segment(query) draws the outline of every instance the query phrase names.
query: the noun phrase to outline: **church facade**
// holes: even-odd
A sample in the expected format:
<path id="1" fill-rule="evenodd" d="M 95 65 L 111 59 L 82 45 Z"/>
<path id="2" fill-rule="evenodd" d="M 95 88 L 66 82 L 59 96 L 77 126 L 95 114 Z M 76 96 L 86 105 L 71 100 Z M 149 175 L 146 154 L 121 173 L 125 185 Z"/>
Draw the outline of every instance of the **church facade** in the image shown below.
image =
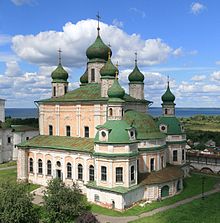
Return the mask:
<path id="1" fill-rule="evenodd" d="M 185 150 L 186 138 L 183 127 L 175 116 L 175 97 L 170 90 L 168 82 L 167 90 L 162 97 L 163 116 L 156 122 L 147 112 L 149 106 L 152 102 L 144 99 L 144 76 L 139 69 L 136 60 L 134 68 L 129 77 L 129 94 L 125 93 L 118 81 L 119 70 L 111 61 L 112 50 L 101 40 L 98 26 L 98 34 L 94 43 L 87 49 L 86 54 L 88 60 L 84 74 L 80 78 L 80 87 L 72 91 L 68 91 L 68 73 L 64 70 L 60 57 L 58 66 L 52 73 L 52 96 L 48 99 L 37 101 L 39 108 L 39 127 L 40 135 L 18 145 L 18 180 L 26 181 L 36 184 L 47 185 L 48 181 L 56 177 L 61 178 L 68 186 L 76 181 L 89 201 L 107 207 L 122 210 L 142 200 L 156 200 L 175 195 L 183 189 L 183 178 L 187 173 Z"/>

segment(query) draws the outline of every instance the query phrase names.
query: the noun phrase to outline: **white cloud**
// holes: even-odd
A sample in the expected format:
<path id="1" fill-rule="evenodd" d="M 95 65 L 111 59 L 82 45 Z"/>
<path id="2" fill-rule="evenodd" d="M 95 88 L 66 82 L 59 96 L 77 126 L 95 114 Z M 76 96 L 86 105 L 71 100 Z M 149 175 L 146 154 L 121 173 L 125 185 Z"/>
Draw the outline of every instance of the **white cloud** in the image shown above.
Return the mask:
<path id="1" fill-rule="evenodd" d="M 134 13 L 138 14 L 143 18 L 147 17 L 146 16 L 146 13 L 143 11 L 134 7 L 129 9 L 131 10 L 129 11 L 136 12 Z"/>
<path id="2" fill-rule="evenodd" d="M 204 75 L 196 75 L 192 77 L 191 80 L 196 81 L 202 81 L 206 79 L 206 76 Z"/>
<path id="3" fill-rule="evenodd" d="M 119 21 L 116 17 L 114 20 L 113 18 L 112 24 L 117 27 L 122 28 L 123 26 L 124 25 L 122 21 Z"/>
<path id="4" fill-rule="evenodd" d="M 220 65 L 220 61 L 216 61 L 216 65 Z"/>
<path id="5" fill-rule="evenodd" d="M 180 47 L 178 48 L 173 51 L 173 55 L 176 56 L 182 56 L 183 55 L 183 51 L 182 47 Z"/>
<path id="6" fill-rule="evenodd" d="M 212 81 L 220 81 L 220 71 L 217 71 L 213 72 L 210 76 Z"/>
<path id="7" fill-rule="evenodd" d="M 62 32 L 50 31 L 42 32 L 36 35 L 18 35 L 12 38 L 13 47 L 12 46 L 17 55 L 28 62 L 40 65 L 48 65 L 52 66 L 57 64 L 57 49 L 61 48 L 63 52 L 62 55 L 62 60 L 64 65 L 72 67 L 79 67 L 84 66 L 87 60 L 85 54 L 86 50 L 91 43 L 93 43 L 96 36 L 97 21 L 93 20 L 82 20 L 75 24 L 69 23 L 71 22 L 65 24 Z M 120 65 L 133 65 L 134 61 L 134 52 L 138 51 L 138 62 L 142 65 L 152 65 L 159 64 L 166 61 L 175 50 L 162 40 L 158 38 L 156 39 L 142 39 L 139 35 L 135 34 L 129 35 L 117 27 L 109 25 L 100 22 L 101 30 L 101 34 L 102 38 L 105 43 L 111 43 L 113 54 L 113 60 L 118 61 Z"/>
<path id="8" fill-rule="evenodd" d="M 18 6 L 20 6 L 26 4 L 31 5 L 36 4 L 36 0 L 11 0 L 11 2 Z"/>
<path id="9" fill-rule="evenodd" d="M 193 51 L 189 51 L 189 55 L 192 55 L 193 56 L 198 54 L 198 51 L 196 50 L 191 50 Z"/>
<path id="10" fill-rule="evenodd" d="M 21 71 L 19 66 L 17 62 L 18 61 L 9 61 L 11 62 L 7 62 L 6 65 L 6 69 L 5 74 L 10 77 L 14 77 L 19 76 L 21 75 Z"/>
<path id="11" fill-rule="evenodd" d="M 192 14 L 197 15 L 203 11 L 206 7 L 202 4 L 198 2 L 195 2 L 191 4 L 191 13 L 194 13 Z"/>

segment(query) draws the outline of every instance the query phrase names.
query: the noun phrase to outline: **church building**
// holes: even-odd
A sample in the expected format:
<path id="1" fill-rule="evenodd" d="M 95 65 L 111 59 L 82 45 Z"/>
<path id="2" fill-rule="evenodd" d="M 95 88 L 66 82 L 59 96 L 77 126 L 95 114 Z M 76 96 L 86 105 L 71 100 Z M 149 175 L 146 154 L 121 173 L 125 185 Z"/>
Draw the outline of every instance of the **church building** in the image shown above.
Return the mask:
<path id="1" fill-rule="evenodd" d="M 162 117 L 156 122 L 148 113 L 148 107 L 152 102 L 144 99 L 144 76 L 139 69 L 136 57 L 133 70 L 128 77 L 129 85 L 129 94 L 125 93 L 118 80 L 119 70 L 111 61 L 112 51 L 101 39 L 99 25 L 98 32 L 95 42 L 87 49 L 86 54 L 88 60 L 84 74 L 80 78 L 80 87 L 72 91 L 68 91 L 68 74 L 63 67 L 60 55 L 58 67 L 51 73 L 52 83 L 51 98 L 37 101 L 39 109 L 39 127 L 40 135 L 18 145 L 18 180 L 25 181 L 36 184 L 47 185 L 48 181 L 56 177 L 60 178 L 67 185 L 77 182 L 83 192 L 87 197 L 89 201 L 106 207 L 121 210 L 125 209 L 142 200 L 153 200 L 162 199 L 180 193 L 183 187 L 183 178 L 187 173 L 185 150 L 186 138 L 183 127 L 175 116 L 175 97 L 170 90 L 169 81 L 166 91 L 162 97 Z"/>

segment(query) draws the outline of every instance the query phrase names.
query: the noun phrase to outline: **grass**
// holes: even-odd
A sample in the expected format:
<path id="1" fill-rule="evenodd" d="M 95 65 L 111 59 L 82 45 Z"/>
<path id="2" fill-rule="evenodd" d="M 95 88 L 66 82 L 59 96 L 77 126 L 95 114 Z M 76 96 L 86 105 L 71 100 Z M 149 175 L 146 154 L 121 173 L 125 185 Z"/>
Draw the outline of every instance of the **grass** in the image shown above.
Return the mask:
<path id="1" fill-rule="evenodd" d="M 17 165 L 16 161 L 11 161 L 9 162 L 8 162 L 0 164 L 0 169 L 3 168 L 7 167 L 16 166 Z"/>
<path id="2" fill-rule="evenodd" d="M 131 222 L 134 223 L 171 223 L 169 222 L 176 223 L 189 223 L 187 222 L 194 223 L 216 223 L 220 222 L 220 214 L 219 209 L 220 193 L 217 193 L 205 198 L 205 200 L 199 199 L 193 201 L 187 204 L 178 207 L 174 209 L 167 210 L 167 211 L 156 214 L 150 217 L 145 217 Z"/>
<path id="3" fill-rule="evenodd" d="M 139 215 L 144 212 L 150 211 L 157 208 L 175 203 L 186 198 L 191 197 L 193 196 L 201 193 L 201 185 L 202 179 L 200 174 L 192 174 L 192 177 L 189 177 L 184 180 L 184 190 L 179 194 L 170 198 L 165 199 L 160 202 L 156 202 L 156 201 L 151 204 L 146 205 L 145 207 L 141 207 L 137 205 L 123 212 L 119 212 L 114 210 L 109 209 L 98 206 L 99 205 L 92 204 L 92 210 L 93 212 L 105 215 L 114 216 L 126 216 Z M 215 184 L 220 181 L 220 177 L 211 176 L 207 176 L 206 174 L 205 178 L 204 191 L 208 191 L 212 189 Z"/>
<path id="4" fill-rule="evenodd" d="M 15 183 L 17 179 L 17 169 L 15 168 L 11 168 L 13 169 L 0 170 L 0 182 L 7 181 L 5 180 L 12 182 L 14 182 Z M 39 185 L 33 184 L 27 184 L 29 192 L 30 191 L 32 191 L 40 187 Z"/>

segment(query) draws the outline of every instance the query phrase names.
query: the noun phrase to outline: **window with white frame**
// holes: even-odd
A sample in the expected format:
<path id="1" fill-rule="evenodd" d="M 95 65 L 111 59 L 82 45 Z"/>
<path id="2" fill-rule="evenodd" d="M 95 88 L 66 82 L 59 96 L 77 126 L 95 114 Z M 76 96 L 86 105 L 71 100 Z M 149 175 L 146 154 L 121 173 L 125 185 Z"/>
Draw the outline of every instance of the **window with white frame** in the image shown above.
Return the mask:
<path id="1" fill-rule="evenodd" d="M 101 166 L 101 180 L 103 181 L 107 181 L 107 167 L 105 166 Z"/>
<path id="2" fill-rule="evenodd" d="M 123 182 L 123 168 L 121 167 L 116 167 L 116 182 Z"/>

